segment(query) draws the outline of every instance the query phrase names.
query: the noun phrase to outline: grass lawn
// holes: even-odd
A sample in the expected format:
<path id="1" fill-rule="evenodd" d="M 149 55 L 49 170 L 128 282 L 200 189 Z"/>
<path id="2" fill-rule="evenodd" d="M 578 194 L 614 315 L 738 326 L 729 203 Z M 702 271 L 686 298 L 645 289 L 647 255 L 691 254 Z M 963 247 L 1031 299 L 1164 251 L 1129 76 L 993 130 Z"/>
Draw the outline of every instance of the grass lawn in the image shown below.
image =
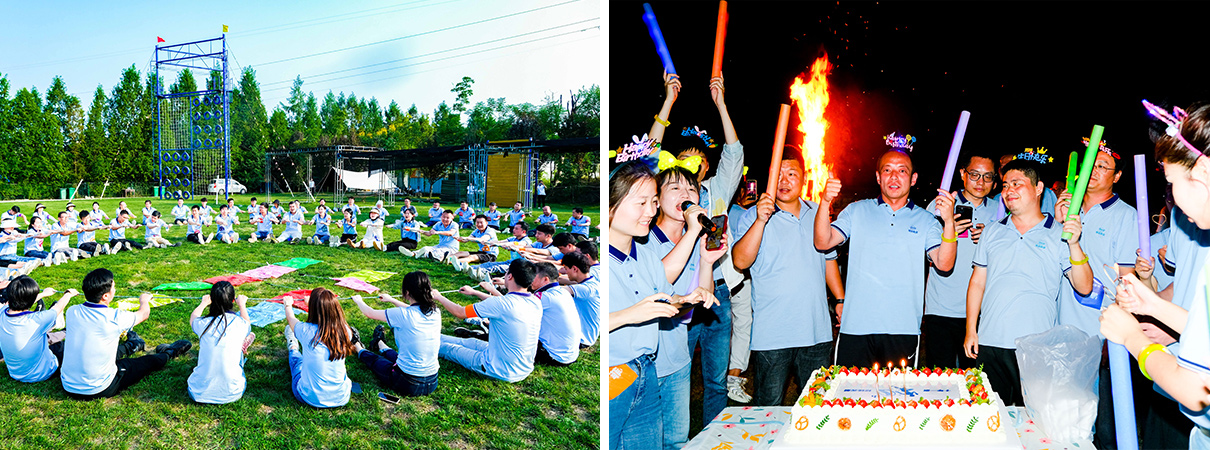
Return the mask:
<path id="1" fill-rule="evenodd" d="M 512 384 L 482 378 L 443 358 L 436 392 L 427 397 L 402 399 L 396 406 L 377 400 L 377 392 L 387 391 L 358 360 L 347 358 L 348 375 L 363 388 L 345 407 L 318 411 L 293 399 L 283 334 L 284 320 L 264 328 L 252 327 L 257 336 L 244 364 L 248 387 L 242 399 L 226 406 L 198 405 L 186 393 L 186 379 L 197 364 L 197 348 L 112 399 L 83 402 L 71 400 L 63 392 L 58 377 L 34 385 L 16 382 L 0 367 L 0 448 L 423 448 L 598 448 L 599 436 L 599 345 L 582 351 L 576 364 L 561 368 L 538 366 L 526 380 Z M 450 290 L 475 281 L 445 265 L 375 251 L 321 246 L 255 243 L 223 244 L 217 240 L 206 247 L 184 242 L 181 247 L 127 252 L 37 269 L 31 275 L 43 287 L 79 289 L 83 275 L 101 266 L 114 271 L 119 295 L 135 295 L 165 282 L 187 282 L 250 269 L 300 256 L 325 261 L 279 278 L 237 287 L 237 293 L 253 298 L 272 297 L 290 290 L 325 286 L 343 297 L 356 293 L 319 277 L 332 277 L 363 269 L 396 272 L 400 274 L 374 284 L 398 298 L 403 273 L 415 270 L 428 272 L 437 290 Z M 153 308 L 150 319 L 135 328 L 151 347 L 183 338 L 198 342 L 186 321 L 197 300 Z M 346 318 L 367 340 L 376 323 L 362 316 L 350 300 L 344 300 Z M 173 227 L 164 235 L 173 242 L 183 242 L 185 227 Z M 443 333 L 450 334 L 461 322 L 444 312 Z M 169 212 L 175 202 L 153 199 L 153 205 L 172 221 Z M 1 202 L 0 209 L 17 203 L 28 216 L 35 202 Z M 62 210 L 66 201 L 46 201 L 52 215 Z M 101 201 L 102 208 L 112 216 L 117 199 Z M 561 220 L 570 216 L 570 205 L 555 205 Z M 449 293 L 450 300 L 468 305 L 472 298 Z M 126 199 L 130 208 L 141 209 L 144 198 Z M 77 209 L 91 209 L 92 199 L 77 199 Z M 235 227 L 244 239 L 253 227 L 245 223 Z M 127 237 L 142 243 L 142 229 L 127 232 Z M 388 243 L 400 237 L 395 229 L 384 232 Z M 598 224 L 599 212 L 595 203 L 587 213 Z M 199 297 L 203 291 L 176 291 L 180 296 Z M 384 310 L 388 305 L 368 297 L 370 305 Z M 250 196 L 237 196 L 237 204 L 244 207 Z M 435 245 L 436 237 L 427 237 L 420 245 Z M 313 233 L 313 226 L 303 226 L 304 237 Z M 98 231 L 97 239 L 103 243 L 109 235 Z M 359 201 L 363 214 L 372 204 Z M 388 224 L 398 218 L 397 205 Z"/>

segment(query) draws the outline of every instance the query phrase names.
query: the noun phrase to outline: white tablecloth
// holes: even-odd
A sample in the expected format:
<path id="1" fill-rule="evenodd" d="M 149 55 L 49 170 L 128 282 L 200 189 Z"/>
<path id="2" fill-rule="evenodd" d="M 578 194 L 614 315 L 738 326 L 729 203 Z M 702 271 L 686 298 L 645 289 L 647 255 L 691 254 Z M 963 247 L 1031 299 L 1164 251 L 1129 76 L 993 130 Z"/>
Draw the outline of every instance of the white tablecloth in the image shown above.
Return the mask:
<path id="1" fill-rule="evenodd" d="M 686 445 L 685 450 L 767 450 L 776 439 L 790 412 L 790 407 L 728 407 Z M 1088 450 L 1094 448 L 1090 442 L 1068 443 L 1060 443 L 1050 440 L 1028 417 L 1024 409 L 1019 407 L 1007 407 L 1008 414 L 1025 450 Z"/>

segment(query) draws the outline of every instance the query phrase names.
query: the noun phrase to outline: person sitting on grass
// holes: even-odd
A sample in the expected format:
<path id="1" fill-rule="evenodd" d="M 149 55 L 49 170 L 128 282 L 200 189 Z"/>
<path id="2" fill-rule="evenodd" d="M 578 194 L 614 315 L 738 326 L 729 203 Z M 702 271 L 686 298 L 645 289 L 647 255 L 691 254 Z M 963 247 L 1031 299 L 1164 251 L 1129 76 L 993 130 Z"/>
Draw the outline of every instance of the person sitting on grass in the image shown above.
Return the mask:
<path id="1" fill-rule="evenodd" d="M 227 214 L 237 219 L 236 223 L 238 223 L 238 214 L 243 211 L 235 203 L 234 198 L 228 197 L 226 201 L 227 210 Z"/>
<path id="2" fill-rule="evenodd" d="M 522 249 L 530 246 L 532 242 L 528 236 L 528 224 L 522 221 L 517 223 L 511 227 L 512 236 L 508 237 L 500 247 L 510 250 L 510 258 L 505 261 L 500 261 L 480 264 L 478 268 L 489 276 L 494 275 L 498 275 L 506 273 L 511 262 L 517 259 L 524 259 Z"/>
<path id="3" fill-rule="evenodd" d="M 493 245 L 489 245 L 489 242 L 497 241 L 496 231 L 488 227 L 488 218 L 484 215 L 480 214 L 475 218 L 474 223 L 475 229 L 466 237 L 457 237 L 456 239 L 461 242 L 471 242 L 477 245 L 476 251 L 458 251 L 454 255 L 458 262 L 465 264 L 468 269 L 470 264 L 477 264 L 488 263 L 496 261 L 499 249 Z"/>
<path id="4" fill-rule="evenodd" d="M 447 262 L 451 264 L 455 261 L 451 256 L 455 253 L 459 251 L 459 245 L 455 237 L 459 236 L 459 227 L 454 221 L 454 215 L 452 211 L 447 210 L 442 213 L 440 222 L 432 226 L 431 230 L 424 230 L 419 233 L 427 236 L 431 236 L 436 235 L 440 236 L 437 246 L 427 246 L 416 252 L 418 257 L 431 257 L 436 260 Z"/>
<path id="5" fill-rule="evenodd" d="M 115 211 L 115 215 L 116 216 L 112 217 L 116 219 L 119 216 L 122 211 L 130 211 L 125 201 L 119 201 L 118 207 Z"/>
<path id="6" fill-rule="evenodd" d="M 191 208 L 184 206 L 184 199 L 178 197 L 176 206 L 171 210 L 171 213 L 174 218 L 174 224 L 178 225 L 186 223 L 191 210 Z"/>
<path id="7" fill-rule="evenodd" d="M 551 237 L 548 245 L 540 248 L 537 242 L 531 251 L 526 252 L 526 257 L 533 262 L 552 262 L 556 263 L 562 259 L 564 254 L 576 251 L 576 240 L 571 233 L 561 232 Z"/>
<path id="8" fill-rule="evenodd" d="M 523 204 L 520 200 L 514 203 L 513 207 L 507 214 L 509 218 L 510 227 L 512 227 L 519 223 L 523 222 L 525 218 L 529 214 L 522 210 Z"/>
<path id="9" fill-rule="evenodd" d="M 153 212 L 158 211 L 152 206 L 152 202 L 149 200 L 145 200 L 144 206 L 141 211 L 142 213 L 142 222 L 145 226 L 150 220 Z"/>
<path id="10" fill-rule="evenodd" d="M 65 205 L 65 209 L 68 214 L 67 219 L 69 224 L 74 227 L 78 222 L 78 215 L 79 211 L 76 210 L 74 203 L 69 202 Z"/>
<path id="11" fill-rule="evenodd" d="M 251 216 L 259 212 L 259 205 L 256 197 L 251 197 L 250 202 L 247 207 L 245 211 L 249 216 L 251 220 Z"/>
<path id="12" fill-rule="evenodd" d="M 316 209 L 316 213 L 308 223 L 316 226 L 316 230 L 314 235 L 308 239 L 308 243 L 313 244 L 321 244 L 326 245 L 330 243 L 331 239 L 329 230 L 329 226 L 332 221 L 331 217 L 327 212 L 326 206 L 321 204 Z"/>
<path id="13" fill-rule="evenodd" d="M 503 296 L 488 284 L 491 295 L 477 291 L 469 286 L 463 286 L 459 291 L 465 295 L 477 297 L 482 301 L 464 307 L 444 298 L 437 298 L 446 310 L 458 319 L 477 318 L 490 319 L 492 332 L 486 342 L 475 338 L 464 338 L 442 335 L 439 356 L 459 364 L 471 371 L 492 378 L 512 383 L 524 380 L 533 370 L 542 315 L 541 301 L 528 292 L 536 274 L 536 266 L 523 258 L 512 262 L 503 281 L 510 292 Z"/>
<path id="14" fill-rule="evenodd" d="M 401 217 L 403 216 L 405 211 L 410 211 L 413 218 L 418 217 L 418 212 L 415 206 L 412 205 L 410 197 L 403 200 L 404 204 L 400 209 L 400 213 Z"/>
<path id="15" fill-rule="evenodd" d="M 78 213 L 79 219 L 79 225 L 77 229 L 77 248 L 83 252 L 90 256 L 96 256 L 104 253 L 105 247 L 95 242 L 95 231 L 104 228 L 106 228 L 102 219 L 93 216 L 91 211 L 87 210 L 83 210 Z"/>
<path id="16" fill-rule="evenodd" d="M 545 256 L 551 256 L 557 253 L 557 247 L 553 245 L 555 230 L 554 225 L 538 225 L 534 232 L 533 241 L 529 247 L 521 252 L 526 255 L 533 254 L 537 254 Z"/>
<path id="17" fill-rule="evenodd" d="M 387 227 L 400 230 L 401 235 L 400 240 L 387 244 L 386 251 L 397 251 L 406 256 L 414 256 L 413 250 L 417 249 L 419 238 L 418 232 L 425 225 L 415 220 L 415 208 L 405 209 L 401 213 L 403 219 Z"/>
<path id="18" fill-rule="evenodd" d="M 305 217 L 299 210 L 299 205 L 297 201 L 289 202 L 289 210 L 280 216 L 280 222 L 285 224 L 286 228 L 283 232 L 276 240 L 280 242 L 295 243 L 302 238 L 301 226 L 305 221 Z"/>
<path id="19" fill-rule="evenodd" d="M 21 256 L 17 256 L 16 251 L 17 243 L 25 237 L 16 230 L 16 221 L 12 219 L 0 220 L 0 267 L 4 267 L 10 270 L 17 269 L 19 274 L 27 274 L 37 267 L 39 260 L 32 258 L 28 258 Z"/>
<path id="20" fill-rule="evenodd" d="M 246 381 L 243 369 L 245 359 L 244 354 L 255 337 L 251 330 L 250 319 L 246 309 L 247 296 L 235 294 L 234 286 L 229 281 L 219 281 L 212 286 L 209 294 L 203 296 L 198 306 L 192 311 L 189 322 L 193 331 L 199 338 L 198 364 L 188 379 L 188 394 L 195 402 L 209 404 L 226 404 L 239 400 L 245 391 Z M 238 315 L 233 311 L 238 305 Z M 203 309 L 208 312 L 203 316 Z"/>
<path id="21" fill-rule="evenodd" d="M 331 244 L 332 247 L 339 247 L 339 246 L 347 243 L 350 247 L 355 247 L 354 243 L 358 238 L 356 229 L 357 225 L 356 218 L 352 210 L 347 208 L 342 209 L 343 218 L 339 222 L 342 227 L 342 234 L 340 240 Z"/>
<path id="22" fill-rule="evenodd" d="M 19 218 L 26 222 L 26 226 L 28 226 L 28 219 L 21 211 L 19 206 L 14 205 L 8 210 L 1 214 L 0 215 L 0 221 L 7 220 L 13 220 L 14 224 L 18 218 Z"/>
<path id="23" fill-rule="evenodd" d="M 204 224 L 205 225 L 210 225 L 213 220 L 211 216 L 216 213 L 212 206 L 208 204 L 208 197 L 202 197 L 201 202 L 200 209 Z"/>
<path id="24" fill-rule="evenodd" d="M 112 220 L 110 224 L 109 242 L 106 254 L 115 254 L 123 248 L 128 251 L 135 249 L 142 250 L 143 246 L 140 244 L 126 239 L 125 232 L 127 228 L 137 228 L 139 225 L 130 220 L 130 214 L 128 210 L 123 210 L 118 213 L 116 218 Z"/>
<path id="25" fill-rule="evenodd" d="M 90 215 L 94 219 L 98 219 L 104 221 L 111 219 L 103 210 L 100 206 L 99 202 L 94 201 L 92 205 L 92 209 Z"/>
<path id="26" fill-rule="evenodd" d="M 280 219 L 285 215 L 286 211 L 280 204 L 280 200 L 274 200 L 270 208 L 270 212 L 274 213 L 274 216 Z"/>
<path id="27" fill-rule="evenodd" d="M 232 244 L 240 240 L 238 234 L 234 229 L 234 225 L 237 220 L 229 215 L 228 206 L 224 205 L 220 207 L 219 213 L 215 220 L 217 227 L 217 234 L 222 243 Z"/>
<path id="28" fill-rule="evenodd" d="M 382 219 L 378 208 L 374 208 L 369 211 L 369 218 L 360 224 L 366 229 L 366 234 L 362 240 L 353 245 L 354 248 L 373 248 L 381 251 L 385 251 L 385 245 L 383 236 L 384 220 Z"/>
<path id="29" fill-rule="evenodd" d="M 349 401 L 352 383 L 347 376 L 344 359 L 355 353 L 355 346 L 360 340 L 356 331 L 348 326 L 336 294 L 330 290 L 320 287 L 313 290 L 308 301 L 309 312 L 306 323 L 298 321 L 293 312 L 293 299 L 286 297 L 283 301 L 287 323 L 285 328 L 292 392 L 299 401 L 317 408 L 327 408 L 343 406 Z"/>
<path id="30" fill-rule="evenodd" d="M 57 222 L 53 223 L 49 228 L 50 236 L 50 249 L 49 251 L 57 262 L 62 263 L 69 259 L 75 261 L 82 256 L 86 258 L 91 257 L 91 254 L 86 254 L 78 249 L 70 247 L 70 235 L 74 232 L 77 227 L 68 220 L 70 213 L 64 211 L 59 213 Z"/>
<path id="31" fill-rule="evenodd" d="M 41 259 L 45 260 L 45 265 L 49 265 L 53 264 L 49 253 L 43 250 L 43 240 L 50 235 L 49 231 L 45 229 L 44 220 L 39 216 L 31 217 L 30 226 L 27 231 L 24 246 L 25 251 L 24 256 L 32 258 Z"/>
<path id="32" fill-rule="evenodd" d="M 385 342 L 385 326 L 378 324 L 366 348 L 356 344 L 358 358 L 384 385 L 400 395 L 409 396 L 423 396 L 432 393 L 438 386 L 438 356 L 441 339 L 441 314 L 434 299 L 441 296 L 432 287 L 428 275 L 420 270 L 405 274 L 402 283 L 402 296 L 407 303 L 396 300 L 387 293 L 380 291 L 379 300 L 396 306 L 385 310 L 378 310 L 367 305 L 359 295 L 352 296 L 354 303 L 367 318 L 387 323 L 392 329 L 398 351 L 392 350 Z"/>
<path id="33" fill-rule="evenodd" d="M 539 338 L 535 359 L 536 363 L 554 366 L 565 366 L 575 362 L 578 357 L 582 334 L 581 320 L 571 293 L 561 288 L 558 282 L 559 270 L 551 263 L 536 263 L 537 274 L 531 286 L 535 296 L 542 302 L 542 311 Z"/>
<path id="34" fill-rule="evenodd" d="M 200 209 L 196 204 L 190 208 L 190 214 L 186 220 L 187 231 L 186 232 L 186 240 L 192 242 L 204 245 L 211 241 L 217 233 L 212 233 L 208 236 L 203 235 L 203 220 L 200 214 Z"/>
<path id="35" fill-rule="evenodd" d="M 346 205 L 342 206 L 342 211 L 350 211 L 352 217 L 355 219 L 359 216 L 360 212 L 360 208 L 355 204 L 355 197 L 349 197 Z"/>
<path id="36" fill-rule="evenodd" d="M 162 236 L 162 231 L 172 226 L 162 221 L 160 211 L 153 211 L 151 217 L 146 221 L 145 241 L 147 246 L 154 248 L 165 248 L 173 246 L 171 242 Z"/>
<path id="37" fill-rule="evenodd" d="M 77 290 L 70 289 L 48 309 L 43 310 L 41 300 L 53 294 L 54 290 L 48 288 L 40 292 L 37 282 L 28 276 L 22 275 L 12 280 L 7 286 L 5 296 L 8 302 L 6 306 L 0 308 L 0 351 L 3 355 L 10 377 L 19 382 L 32 383 L 47 380 L 56 374 L 63 358 L 64 332 L 51 332 L 59 315 L 63 313 L 71 298 L 77 295 Z"/>
<path id="38" fill-rule="evenodd" d="M 497 208 L 497 204 L 494 202 L 490 202 L 488 206 L 488 210 L 482 214 L 488 218 L 488 226 L 497 231 L 501 231 L 500 222 L 500 218 L 504 215 Z"/>
<path id="39" fill-rule="evenodd" d="M 588 275 L 595 277 L 599 280 L 600 262 L 598 258 L 598 248 L 595 242 L 589 240 L 587 241 L 580 241 L 575 244 L 576 249 L 584 254 L 590 265 Z M 574 284 L 575 282 L 567 279 L 561 278 L 560 282 L 564 284 Z"/>
<path id="40" fill-rule="evenodd" d="M 68 308 L 64 319 L 72 338 L 65 341 L 61 372 L 62 385 L 68 396 L 79 401 L 112 397 L 133 385 L 151 373 L 162 369 L 170 359 L 187 354 L 193 345 L 187 340 L 178 340 L 171 344 L 162 344 L 156 348 L 156 353 L 136 358 L 130 357 L 145 348 L 145 342 L 133 331 L 133 327 L 146 320 L 150 313 L 151 293 L 142 293 L 139 298 L 139 309 L 134 312 L 111 308 L 110 304 L 116 293 L 113 274 L 107 269 L 101 268 L 88 273 L 83 280 L 85 303 Z M 127 339 L 122 344 L 118 342 L 124 332 Z"/>
<path id="41" fill-rule="evenodd" d="M 371 208 L 371 211 L 377 210 L 379 214 L 379 218 L 385 220 L 389 215 L 389 211 L 384 207 L 384 203 L 382 199 L 378 200 L 373 208 Z"/>
<path id="42" fill-rule="evenodd" d="M 593 346 L 599 336 L 599 319 L 600 305 L 599 280 L 594 276 L 590 274 L 591 260 L 582 252 L 578 250 L 567 254 L 562 260 L 562 274 L 576 284 L 561 287 L 569 292 L 573 300 L 580 319 L 580 326 L 582 333 L 580 344 L 581 349 Z"/>
<path id="43" fill-rule="evenodd" d="M 44 225 L 52 221 L 50 214 L 45 211 L 46 207 L 43 203 L 37 203 L 34 208 L 31 219 L 32 221 L 32 217 L 38 217 L 42 218 Z"/>
<path id="44" fill-rule="evenodd" d="M 429 219 L 426 223 L 426 226 L 431 227 L 440 221 L 444 211 L 441 207 L 439 201 L 434 201 L 432 205 L 433 205 L 428 212 Z"/>
<path id="45" fill-rule="evenodd" d="M 250 218 L 249 222 L 256 225 L 256 231 L 249 238 L 247 242 L 254 243 L 261 240 L 272 243 L 276 242 L 274 233 L 273 226 L 277 221 L 277 217 L 263 204 L 259 206 L 259 212 Z"/>
<path id="46" fill-rule="evenodd" d="M 539 225 L 551 225 L 552 227 L 558 224 L 558 216 L 552 213 L 550 206 L 543 206 L 542 208 L 543 214 L 539 215 L 534 221 Z"/>
<path id="47" fill-rule="evenodd" d="M 588 239 L 590 226 L 591 226 L 591 218 L 584 215 L 583 208 L 575 207 L 572 211 L 572 217 L 567 220 L 566 224 L 571 227 L 571 234 L 579 240 L 584 240 Z"/>
<path id="48" fill-rule="evenodd" d="M 464 201 L 460 203 L 460 207 L 454 212 L 458 220 L 459 227 L 464 228 L 469 228 L 473 226 L 473 222 L 476 215 L 474 209 L 470 208 L 467 202 Z"/>

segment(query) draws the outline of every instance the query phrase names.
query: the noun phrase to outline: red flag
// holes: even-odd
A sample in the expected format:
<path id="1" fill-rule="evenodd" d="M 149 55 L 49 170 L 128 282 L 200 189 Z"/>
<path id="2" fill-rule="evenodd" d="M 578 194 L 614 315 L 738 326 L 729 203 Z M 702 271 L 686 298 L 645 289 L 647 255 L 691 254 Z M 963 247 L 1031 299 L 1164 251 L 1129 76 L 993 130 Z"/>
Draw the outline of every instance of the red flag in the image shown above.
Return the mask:
<path id="1" fill-rule="evenodd" d="M 158 37 L 157 35 L 157 42 L 166 42 L 162 37 Z"/>

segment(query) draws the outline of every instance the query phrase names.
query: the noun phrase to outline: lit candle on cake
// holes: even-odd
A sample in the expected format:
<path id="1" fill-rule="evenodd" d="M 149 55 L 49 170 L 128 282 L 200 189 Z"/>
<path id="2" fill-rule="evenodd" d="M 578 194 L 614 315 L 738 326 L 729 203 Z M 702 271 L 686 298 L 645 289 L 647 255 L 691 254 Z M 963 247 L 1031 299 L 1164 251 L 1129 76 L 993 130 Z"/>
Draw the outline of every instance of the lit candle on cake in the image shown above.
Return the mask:
<path id="1" fill-rule="evenodd" d="M 891 398 L 892 404 L 894 403 L 893 390 L 893 385 L 889 377 L 892 375 L 893 366 L 893 362 L 888 362 L 886 369 L 888 372 L 888 389 L 891 394 Z"/>
<path id="2" fill-rule="evenodd" d="M 905 402 L 911 399 L 907 395 L 906 382 L 906 360 L 901 358 L 901 371 L 903 372 L 904 386 L 904 398 Z"/>
<path id="3" fill-rule="evenodd" d="M 875 381 L 876 387 L 875 391 L 878 402 L 881 403 L 878 379 L 878 370 L 879 366 L 876 362 L 873 367 L 873 371 L 875 376 Z"/>

